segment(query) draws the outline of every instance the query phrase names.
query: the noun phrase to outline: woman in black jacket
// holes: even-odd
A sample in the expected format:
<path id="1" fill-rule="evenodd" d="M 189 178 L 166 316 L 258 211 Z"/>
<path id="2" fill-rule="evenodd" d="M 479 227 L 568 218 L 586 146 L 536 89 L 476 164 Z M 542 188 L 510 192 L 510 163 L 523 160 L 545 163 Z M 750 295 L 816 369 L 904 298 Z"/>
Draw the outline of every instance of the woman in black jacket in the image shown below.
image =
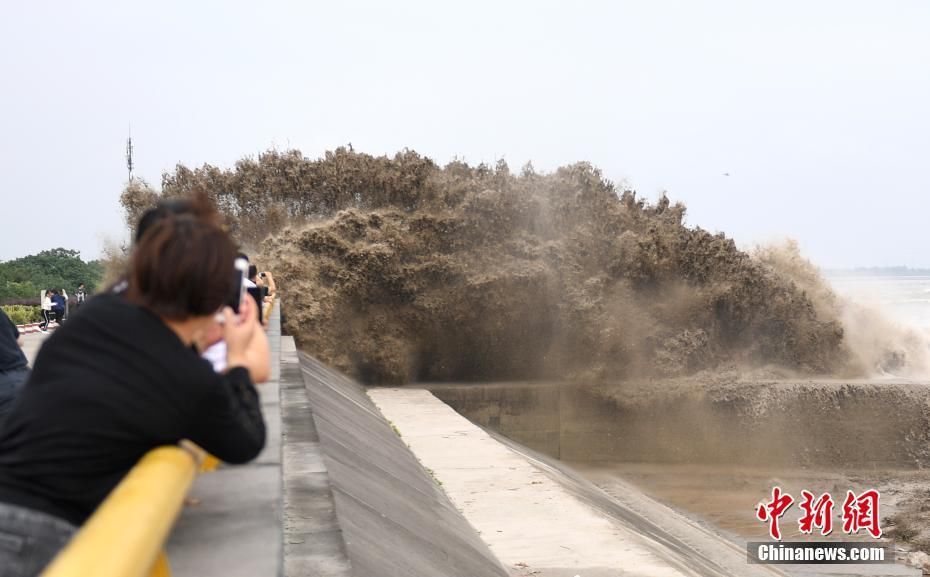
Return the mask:
<path id="1" fill-rule="evenodd" d="M 270 373 L 268 342 L 257 322 L 252 298 L 243 299 L 238 316 L 222 304 L 231 290 L 236 250 L 213 211 L 202 208 L 194 213 L 168 214 L 148 228 L 134 249 L 129 268 L 127 291 L 96 296 L 43 344 L 30 377 L 0 432 L 0 577 L 34 575 L 40 571 L 134 465 L 148 450 L 188 439 L 224 461 L 241 464 L 256 457 L 265 444 L 265 427 L 254 382 L 266 381 Z M 226 373 L 218 374 L 193 351 L 193 345 L 219 321 L 224 320 L 223 333 L 228 348 Z"/>

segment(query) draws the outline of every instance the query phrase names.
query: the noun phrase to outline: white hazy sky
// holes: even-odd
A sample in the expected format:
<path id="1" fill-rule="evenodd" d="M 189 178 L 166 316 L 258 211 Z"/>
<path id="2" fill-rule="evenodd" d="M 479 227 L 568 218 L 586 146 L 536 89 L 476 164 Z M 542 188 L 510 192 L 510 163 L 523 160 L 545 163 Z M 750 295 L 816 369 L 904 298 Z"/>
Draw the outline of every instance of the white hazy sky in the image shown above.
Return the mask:
<path id="1" fill-rule="evenodd" d="M 118 196 L 126 175 L 123 154 L 129 123 L 136 146 L 137 174 L 154 183 L 177 163 L 231 165 L 237 158 L 271 147 L 297 147 L 310 157 L 351 141 L 355 149 L 381 155 L 409 146 L 443 164 L 456 155 L 472 163 L 505 158 L 514 170 L 530 159 L 542 171 L 581 159 L 593 162 L 611 179 L 625 182 L 652 199 L 663 189 L 689 206 L 688 223 L 728 234 L 744 245 L 791 235 L 817 264 L 830 267 L 898 264 L 930 266 L 930 1 L 723 1 L 269 2 L 61 2 L 5 2 L 0 9 L 0 260 L 59 246 L 79 249 L 85 258 L 97 257 L 104 237 L 123 236 Z"/>

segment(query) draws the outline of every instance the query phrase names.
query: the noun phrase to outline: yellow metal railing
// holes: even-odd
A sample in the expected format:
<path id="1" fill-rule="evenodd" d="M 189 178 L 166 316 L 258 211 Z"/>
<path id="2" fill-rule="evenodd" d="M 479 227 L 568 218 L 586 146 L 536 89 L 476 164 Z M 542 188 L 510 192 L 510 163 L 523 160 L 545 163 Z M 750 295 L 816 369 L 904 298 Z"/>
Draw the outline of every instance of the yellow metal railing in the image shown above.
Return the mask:
<path id="1" fill-rule="evenodd" d="M 161 551 L 181 508 L 203 457 L 203 452 L 196 446 L 185 444 L 181 447 L 160 447 L 147 453 L 99 507 L 65 548 L 42 573 L 43 577 L 167 577 L 171 574 L 166 558 Z"/>

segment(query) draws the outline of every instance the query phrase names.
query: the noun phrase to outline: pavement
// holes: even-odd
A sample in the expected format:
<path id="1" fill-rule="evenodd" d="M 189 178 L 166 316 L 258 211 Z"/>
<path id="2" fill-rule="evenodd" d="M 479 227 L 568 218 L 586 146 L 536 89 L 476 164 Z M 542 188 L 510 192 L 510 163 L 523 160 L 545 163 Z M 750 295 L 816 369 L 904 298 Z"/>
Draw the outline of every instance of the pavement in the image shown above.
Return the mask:
<path id="1" fill-rule="evenodd" d="M 32 333 L 28 334 L 22 335 L 23 343 L 23 350 L 31 366 L 35 358 L 42 343 L 50 335 L 42 333 Z"/>
<path id="2" fill-rule="evenodd" d="M 282 460 L 284 531 L 284 577 L 300 577 L 322 575 L 329 577 L 350 577 L 352 573 L 343 534 L 339 522 L 323 449 L 316 425 L 316 421 L 301 374 L 297 351 L 292 337 L 282 337 L 280 392 L 283 446 Z"/>

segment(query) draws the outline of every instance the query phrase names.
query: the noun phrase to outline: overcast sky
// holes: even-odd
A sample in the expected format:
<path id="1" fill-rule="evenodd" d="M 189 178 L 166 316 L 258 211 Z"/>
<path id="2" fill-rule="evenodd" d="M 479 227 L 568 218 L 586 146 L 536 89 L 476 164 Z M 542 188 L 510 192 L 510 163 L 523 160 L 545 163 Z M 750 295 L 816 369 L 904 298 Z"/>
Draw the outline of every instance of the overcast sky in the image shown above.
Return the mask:
<path id="1" fill-rule="evenodd" d="M 614 181 L 623 181 L 652 199 L 662 190 L 688 206 L 688 223 L 732 236 L 743 245 L 788 236 L 798 239 L 803 251 L 822 267 L 930 264 L 930 1 L 787 1 L 416 2 L 6 2 L 0 10 L 0 260 L 59 246 L 78 249 L 86 259 L 98 256 L 104 238 L 124 236 L 118 197 L 126 176 L 123 146 L 131 122 L 138 174 L 154 183 L 177 163 L 230 165 L 238 158 L 271 147 L 295 147 L 312 157 L 349 141 L 359 150 L 382 155 L 408 146 L 442 163 L 456 156 L 475 163 L 504 157 L 515 171 L 529 159 L 542 171 L 579 160 L 590 160 Z"/>

